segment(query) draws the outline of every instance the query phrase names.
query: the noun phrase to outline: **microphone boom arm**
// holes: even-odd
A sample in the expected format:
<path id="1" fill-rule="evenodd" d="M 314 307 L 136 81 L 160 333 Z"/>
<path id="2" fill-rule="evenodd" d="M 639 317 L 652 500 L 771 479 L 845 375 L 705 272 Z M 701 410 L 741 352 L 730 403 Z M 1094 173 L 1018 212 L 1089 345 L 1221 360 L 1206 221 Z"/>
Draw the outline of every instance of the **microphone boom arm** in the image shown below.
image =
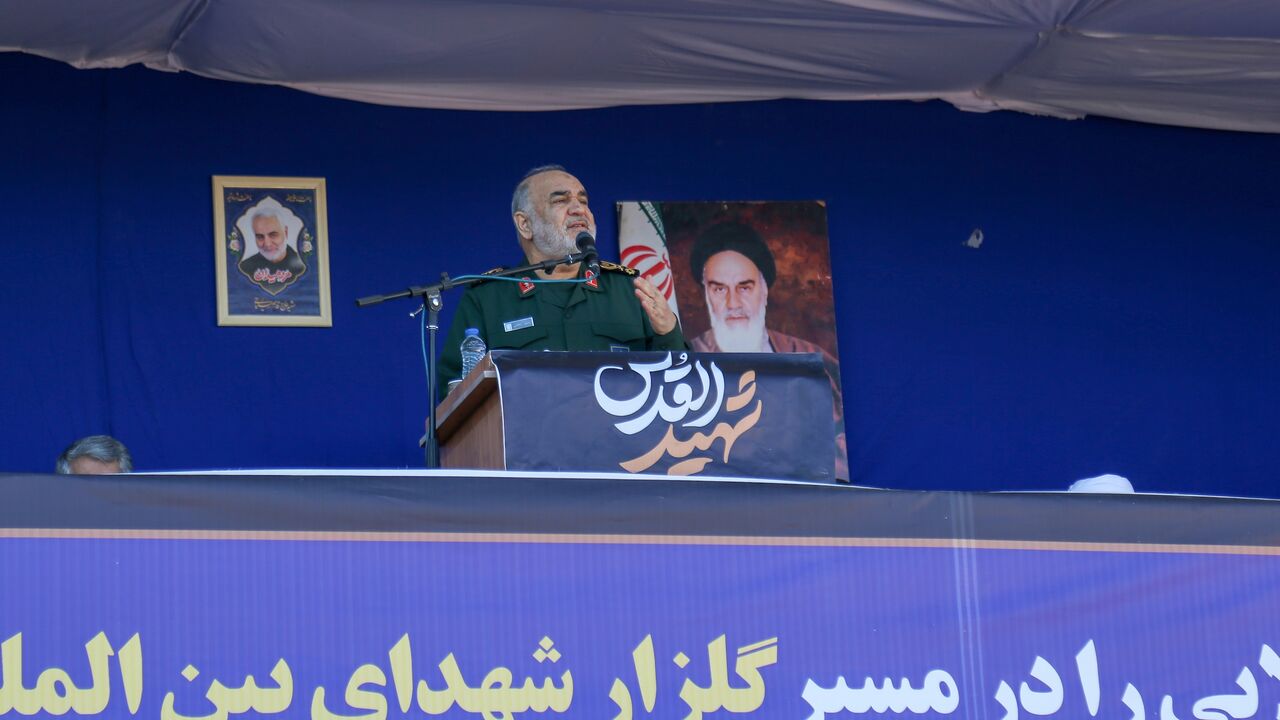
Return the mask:
<path id="1" fill-rule="evenodd" d="M 426 322 L 430 338 L 427 365 L 429 408 L 425 440 L 425 464 L 428 469 L 439 468 L 439 446 L 436 432 L 437 378 L 436 342 L 439 326 L 439 312 L 443 306 L 442 293 L 453 288 L 475 285 L 497 277 L 515 277 L 539 270 L 550 272 L 560 265 L 573 265 L 596 255 L 593 244 L 589 251 L 569 254 L 563 258 L 553 259 L 483 275 L 470 276 L 454 279 L 442 272 L 440 282 L 430 285 L 409 287 L 405 290 L 388 294 L 366 296 L 356 300 L 357 307 L 367 307 L 395 299 L 421 297 L 427 315 Z"/>

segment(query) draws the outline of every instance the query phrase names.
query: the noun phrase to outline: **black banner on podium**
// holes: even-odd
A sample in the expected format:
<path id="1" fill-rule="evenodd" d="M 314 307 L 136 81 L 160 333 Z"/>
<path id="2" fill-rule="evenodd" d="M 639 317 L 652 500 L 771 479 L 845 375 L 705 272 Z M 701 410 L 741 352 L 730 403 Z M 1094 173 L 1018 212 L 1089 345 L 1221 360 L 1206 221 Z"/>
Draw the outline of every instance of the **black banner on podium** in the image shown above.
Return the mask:
<path id="1" fill-rule="evenodd" d="M 492 354 L 502 393 L 507 465 L 510 470 L 631 472 L 677 475 L 713 475 L 834 482 L 834 443 L 830 385 L 820 354 L 537 352 L 494 350 Z"/>

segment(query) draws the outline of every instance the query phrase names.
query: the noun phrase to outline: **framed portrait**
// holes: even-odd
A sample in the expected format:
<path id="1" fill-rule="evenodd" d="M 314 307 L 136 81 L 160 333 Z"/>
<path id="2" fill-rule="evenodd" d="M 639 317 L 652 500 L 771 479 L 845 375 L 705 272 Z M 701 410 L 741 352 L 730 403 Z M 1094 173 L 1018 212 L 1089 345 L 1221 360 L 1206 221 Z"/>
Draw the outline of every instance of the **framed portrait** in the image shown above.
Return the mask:
<path id="1" fill-rule="evenodd" d="M 329 277 L 325 179 L 319 178 L 213 176 L 213 204 L 218 326 L 332 326 Z"/>
<path id="2" fill-rule="evenodd" d="M 799 352 L 820 354 L 831 384 L 836 435 L 836 477 L 849 480 L 834 297 L 825 201 L 740 201 L 734 202 L 672 201 L 618 202 L 620 261 L 642 273 L 664 294 L 678 319 L 694 352 Z"/>

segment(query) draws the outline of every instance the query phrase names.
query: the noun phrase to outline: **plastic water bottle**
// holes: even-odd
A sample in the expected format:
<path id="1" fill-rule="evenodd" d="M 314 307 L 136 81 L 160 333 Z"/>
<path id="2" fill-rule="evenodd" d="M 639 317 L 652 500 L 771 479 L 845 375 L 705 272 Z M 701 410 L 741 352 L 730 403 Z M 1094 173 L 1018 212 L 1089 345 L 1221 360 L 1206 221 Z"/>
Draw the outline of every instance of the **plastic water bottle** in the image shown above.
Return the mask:
<path id="1" fill-rule="evenodd" d="M 461 362 L 461 377 L 466 378 L 486 354 L 487 348 L 485 342 L 480 336 L 478 328 L 467 328 L 462 342 L 460 346 Z"/>

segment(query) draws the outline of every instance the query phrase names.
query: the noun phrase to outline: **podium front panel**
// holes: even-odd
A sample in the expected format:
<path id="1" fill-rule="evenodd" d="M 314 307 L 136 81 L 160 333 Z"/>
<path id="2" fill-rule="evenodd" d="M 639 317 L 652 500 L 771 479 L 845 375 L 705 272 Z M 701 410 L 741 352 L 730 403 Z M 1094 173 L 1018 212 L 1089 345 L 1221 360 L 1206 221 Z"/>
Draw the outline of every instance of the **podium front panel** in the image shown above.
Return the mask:
<path id="1" fill-rule="evenodd" d="M 502 398 L 506 467 L 511 470 L 655 473 L 673 475 L 710 475 L 834 482 L 834 432 L 830 384 L 819 354 L 719 353 L 534 352 L 499 350 L 492 352 Z"/>

